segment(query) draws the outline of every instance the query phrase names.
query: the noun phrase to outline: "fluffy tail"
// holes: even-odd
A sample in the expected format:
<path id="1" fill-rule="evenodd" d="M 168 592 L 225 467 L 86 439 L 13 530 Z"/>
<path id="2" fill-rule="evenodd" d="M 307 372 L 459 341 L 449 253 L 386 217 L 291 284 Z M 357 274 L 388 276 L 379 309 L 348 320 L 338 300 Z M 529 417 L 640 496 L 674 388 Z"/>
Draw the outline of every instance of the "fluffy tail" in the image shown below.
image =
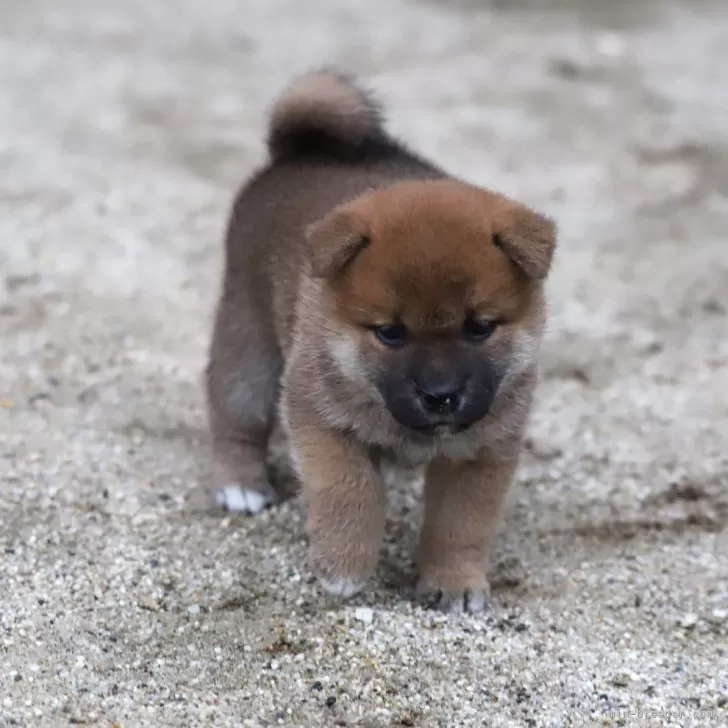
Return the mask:
<path id="1" fill-rule="evenodd" d="M 356 152 L 370 142 L 384 137 L 379 105 L 348 76 L 335 71 L 319 71 L 309 73 L 293 81 L 283 92 L 273 107 L 269 124 L 268 147 L 273 161 L 311 154 Z"/>

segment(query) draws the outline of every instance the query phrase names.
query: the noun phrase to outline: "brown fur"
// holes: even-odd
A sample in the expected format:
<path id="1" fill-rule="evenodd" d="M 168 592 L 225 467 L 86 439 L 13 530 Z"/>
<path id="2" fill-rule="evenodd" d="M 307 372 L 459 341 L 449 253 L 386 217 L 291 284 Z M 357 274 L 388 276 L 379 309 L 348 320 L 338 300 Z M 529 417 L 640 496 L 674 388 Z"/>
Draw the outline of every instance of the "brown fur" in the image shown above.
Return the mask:
<path id="1" fill-rule="evenodd" d="M 427 468 L 426 515 L 420 550 L 420 597 L 449 610 L 477 611 L 487 604 L 486 555 L 517 461 L 536 376 L 538 348 L 545 318 L 543 288 L 555 247 L 555 226 L 546 218 L 509 199 L 453 179 L 384 134 L 376 105 L 349 80 L 337 74 L 319 73 L 293 83 L 273 111 L 270 139 L 272 160 L 240 191 L 228 231 L 225 276 L 208 366 L 208 397 L 216 467 L 213 486 L 233 485 L 246 495 L 228 506 L 253 511 L 276 498 L 264 467 L 267 442 L 279 410 L 309 509 L 312 561 L 328 590 L 343 597 L 359 590 L 374 570 L 383 530 L 384 486 L 378 464 L 380 457 Z M 474 318 L 499 323 L 487 340 L 478 343 L 465 338 L 465 322 Z M 408 328 L 403 346 L 388 346 L 375 335 L 375 326 L 396 323 Z M 431 400 L 430 388 L 457 385 L 454 396 Z M 444 415 L 430 407 L 431 401 L 457 404 Z"/>

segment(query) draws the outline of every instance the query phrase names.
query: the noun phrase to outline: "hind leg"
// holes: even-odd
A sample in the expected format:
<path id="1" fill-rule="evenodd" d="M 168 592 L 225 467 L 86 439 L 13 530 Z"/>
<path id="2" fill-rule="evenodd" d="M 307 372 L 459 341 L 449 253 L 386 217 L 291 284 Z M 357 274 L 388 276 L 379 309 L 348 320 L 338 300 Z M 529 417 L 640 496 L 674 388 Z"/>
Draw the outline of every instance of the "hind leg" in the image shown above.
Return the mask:
<path id="1" fill-rule="evenodd" d="M 206 374 L 208 412 L 214 458 L 211 488 L 214 502 L 228 510 L 256 514 L 277 501 L 277 494 L 269 480 L 266 464 L 268 442 L 274 422 L 281 367 L 281 357 L 277 345 L 260 316 L 240 296 L 224 295 L 218 308 Z"/>

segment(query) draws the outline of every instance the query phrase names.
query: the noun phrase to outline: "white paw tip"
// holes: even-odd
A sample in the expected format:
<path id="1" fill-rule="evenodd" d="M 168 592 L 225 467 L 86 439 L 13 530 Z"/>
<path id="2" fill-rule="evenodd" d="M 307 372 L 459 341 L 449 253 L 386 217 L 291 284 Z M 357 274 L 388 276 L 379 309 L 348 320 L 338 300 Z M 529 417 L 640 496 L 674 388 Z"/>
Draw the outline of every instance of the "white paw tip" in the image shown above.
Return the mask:
<path id="1" fill-rule="evenodd" d="M 322 578 L 320 582 L 323 589 L 332 596 L 343 599 L 348 599 L 361 591 L 364 586 L 364 582 L 351 580 L 344 578 L 339 577 L 335 578 Z"/>
<path id="2" fill-rule="evenodd" d="M 232 484 L 224 487 L 216 493 L 216 501 L 218 505 L 232 512 L 242 512 L 254 515 L 260 513 L 268 505 L 272 502 L 268 496 L 256 490 L 244 488 L 236 484 Z"/>

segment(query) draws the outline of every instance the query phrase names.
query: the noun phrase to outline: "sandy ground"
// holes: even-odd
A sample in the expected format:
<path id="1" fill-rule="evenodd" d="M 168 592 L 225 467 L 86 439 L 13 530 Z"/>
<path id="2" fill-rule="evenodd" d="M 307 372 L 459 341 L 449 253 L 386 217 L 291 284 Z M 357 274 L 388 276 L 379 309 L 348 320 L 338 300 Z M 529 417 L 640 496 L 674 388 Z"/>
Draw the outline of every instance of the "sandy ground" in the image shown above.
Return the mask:
<path id="1" fill-rule="evenodd" d="M 28 0 L 0 4 L 0 723 L 19 726 L 448 726 L 728 726 L 728 121 L 728 6 L 719 2 L 487 2 L 159 0 Z M 553 321 L 545 353 L 544 376 L 516 494 L 493 558 L 494 610 L 487 618 L 444 618 L 410 606 L 411 556 L 419 514 L 417 494 L 406 482 L 395 488 L 379 586 L 344 608 L 321 598 L 307 571 L 301 504 L 296 498 L 253 521 L 198 509 L 190 495 L 208 469 L 200 381 L 220 267 L 221 235 L 234 186 L 261 160 L 264 113 L 274 94 L 291 75 L 328 61 L 364 74 L 390 105 L 392 128 L 457 173 L 528 201 L 558 218 L 562 245 L 551 285 Z"/>

